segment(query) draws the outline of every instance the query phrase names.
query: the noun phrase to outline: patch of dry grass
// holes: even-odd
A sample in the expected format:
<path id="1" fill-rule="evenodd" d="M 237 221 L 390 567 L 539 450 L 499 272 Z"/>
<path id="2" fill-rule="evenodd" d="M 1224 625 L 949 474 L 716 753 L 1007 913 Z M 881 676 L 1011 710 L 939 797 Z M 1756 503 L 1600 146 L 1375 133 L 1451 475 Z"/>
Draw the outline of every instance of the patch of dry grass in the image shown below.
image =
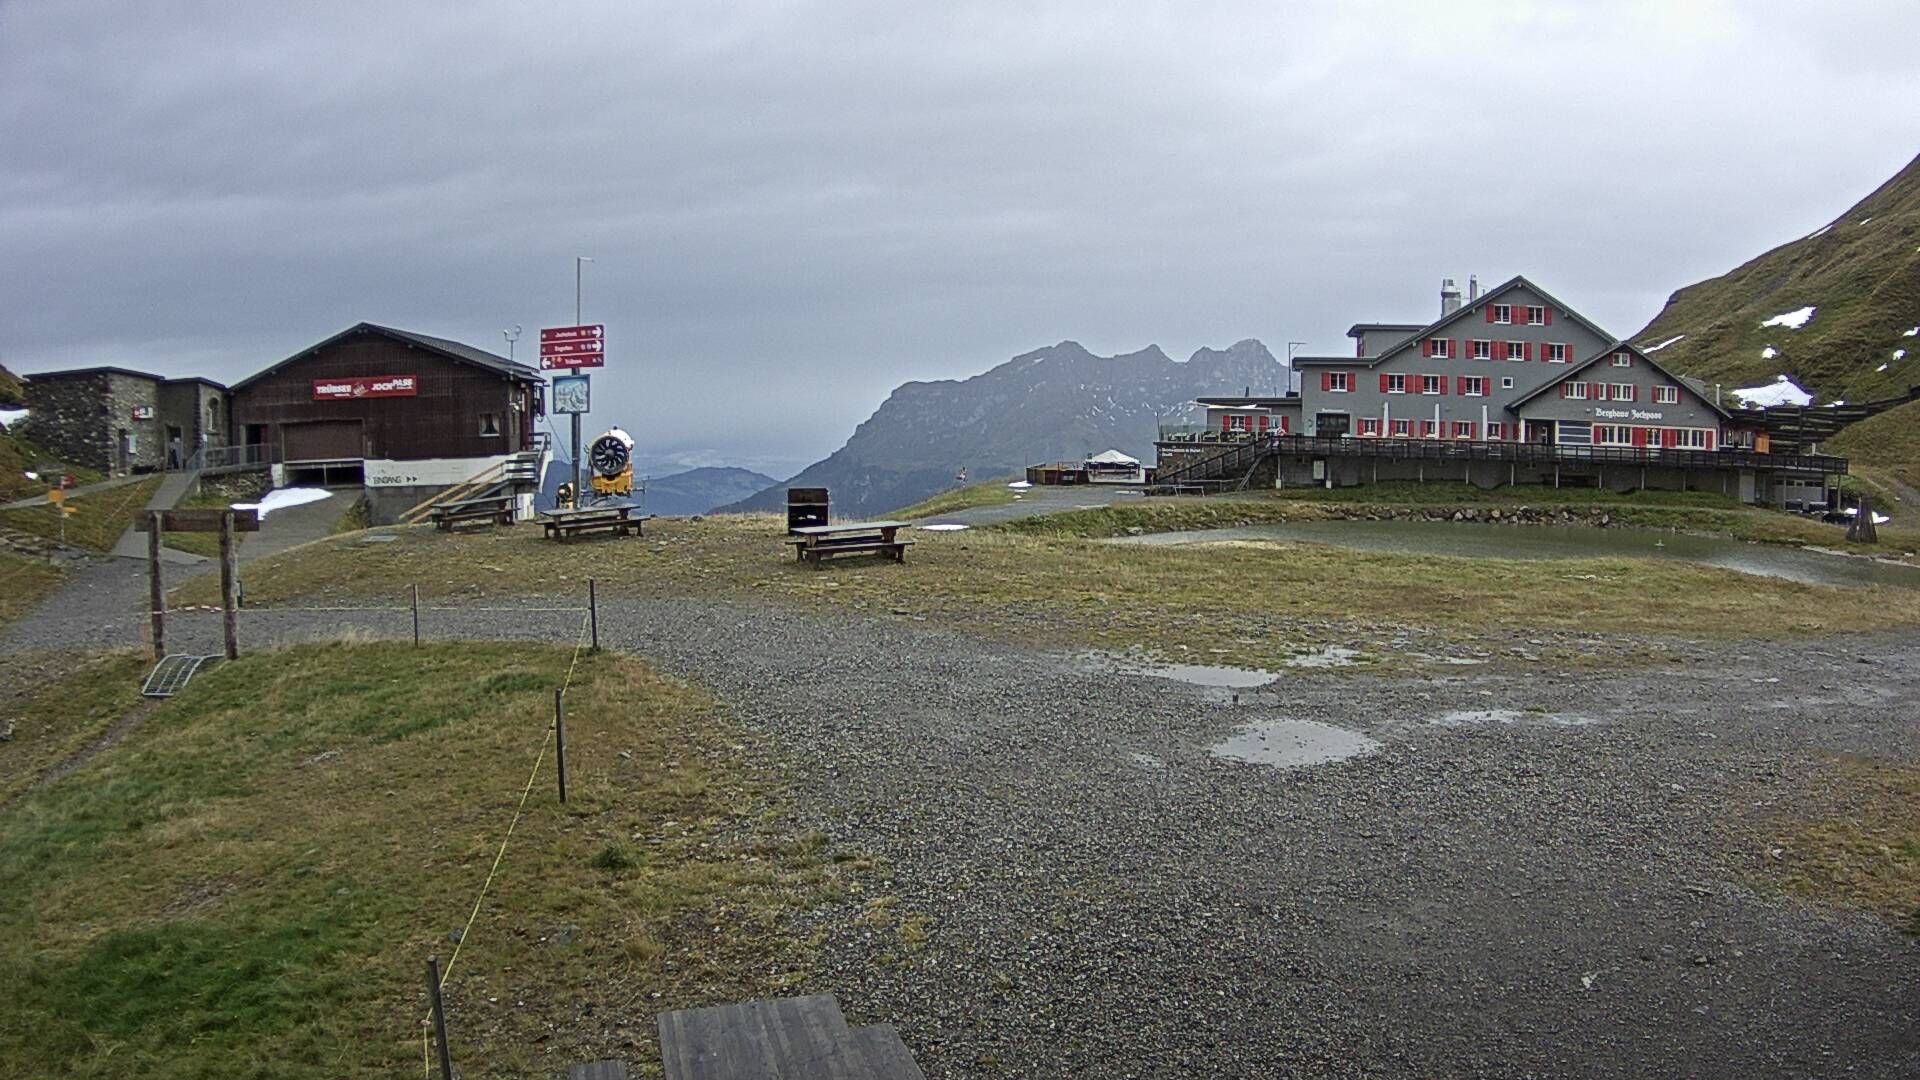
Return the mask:
<path id="1" fill-rule="evenodd" d="M 97 492 L 72 497 L 67 504 L 77 511 L 66 518 L 64 525 L 65 544 L 98 552 L 108 551 L 133 522 L 161 483 L 161 477 L 155 477 Z M 52 505 L 0 511 L 0 523 L 36 535 L 57 540 L 63 536 L 61 517 Z"/>
<path id="2" fill-rule="evenodd" d="M 60 568 L 44 559 L 26 557 L 0 550 L 0 631 L 4 631 L 9 624 L 35 607 L 58 588 L 64 577 Z"/>
<path id="3" fill-rule="evenodd" d="M 858 889 L 859 864 L 830 858 L 817 837 L 782 833 L 770 809 L 771 787 L 700 690 L 656 676 L 636 661 L 607 653 L 583 657 L 568 696 L 569 803 L 556 802 L 551 756 L 542 765 L 512 842 L 470 932 L 461 933 L 549 730 L 553 688 L 566 678 L 570 649 L 464 643 L 414 648 L 320 644 L 250 655 L 202 674 L 107 753 L 0 812 L 0 1010 L 0 1061 L 33 1062 L 41 1073 L 170 1077 L 395 1075 L 420 1063 L 425 957 L 441 957 L 460 1072 L 471 1077 L 557 1074 L 565 1061 L 644 1056 L 654 1011 L 774 993 L 808 978 L 809 946 L 788 933 L 790 915 Z M 62 684 L 71 693 L 108 680 L 94 672 Z"/>
<path id="4" fill-rule="evenodd" d="M 1763 861 L 1768 879 L 1792 893 L 1872 911 L 1913 934 L 1920 934 L 1920 765 L 1895 765 L 1862 761 L 1845 761 L 1834 781 L 1835 803 L 1828 815 L 1787 825 L 1774 834 L 1773 849 L 1778 855 Z"/>
<path id="5" fill-rule="evenodd" d="M 424 597 L 477 600 L 488 595 L 584 596 L 589 575 L 604 589 L 654 595 L 733 594 L 805 606 L 923 615 L 1008 634 L 1115 648 L 1141 646 L 1169 654 L 1182 646 L 1261 667 L 1283 662 L 1300 651 L 1347 638 L 1354 627 L 1415 626 L 1450 634 L 1562 630 L 1676 637 L 1755 637 L 1877 629 L 1920 621 L 1920 590 L 1827 588 L 1759 578 L 1677 562 L 1609 559 L 1524 562 L 1352 551 L 1305 543 L 1269 548 L 1147 548 L 985 530 L 921 535 L 904 565 L 865 559 L 813 569 L 791 559 L 779 520 L 765 515 L 653 522 L 645 538 L 556 545 L 530 527 L 453 535 L 417 528 L 395 530 L 395 542 L 373 546 L 332 539 L 250 565 L 245 572 L 250 604 L 383 597 L 399 605 L 409 583 L 418 583 Z M 211 584 L 197 581 L 181 589 L 181 600 L 210 601 Z"/>

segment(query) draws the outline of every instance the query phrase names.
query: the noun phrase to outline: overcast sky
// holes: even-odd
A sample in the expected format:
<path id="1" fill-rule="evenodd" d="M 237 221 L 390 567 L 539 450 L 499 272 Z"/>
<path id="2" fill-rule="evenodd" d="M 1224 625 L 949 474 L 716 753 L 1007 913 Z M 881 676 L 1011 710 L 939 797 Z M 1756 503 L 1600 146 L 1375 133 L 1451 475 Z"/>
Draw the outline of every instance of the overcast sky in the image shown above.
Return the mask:
<path id="1" fill-rule="evenodd" d="M 524 325 L 518 357 L 530 355 L 540 326 L 572 322 L 575 254 L 587 254 L 585 314 L 608 325 L 610 357 L 590 424 L 624 424 L 649 456 L 744 464 L 782 475 L 835 448 L 902 380 L 968 376 L 1027 350 L 1071 337 L 1104 354 L 1157 343 L 1177 358 L 1247 336 L 1343 351 L 1349 323 L 1433 317 L 1440 277 L 1527 275 L 1617 334 L 1633 334 L 1676 289 L 1819 227 L 1920 153 L 1920 3 L 1804 3 L 1124 3 L 359 4 L 0 1 L 0 361 L 25 372 L 100 362 L 234 380 L 364 319 L 504 349 L 501 328 Z"/>

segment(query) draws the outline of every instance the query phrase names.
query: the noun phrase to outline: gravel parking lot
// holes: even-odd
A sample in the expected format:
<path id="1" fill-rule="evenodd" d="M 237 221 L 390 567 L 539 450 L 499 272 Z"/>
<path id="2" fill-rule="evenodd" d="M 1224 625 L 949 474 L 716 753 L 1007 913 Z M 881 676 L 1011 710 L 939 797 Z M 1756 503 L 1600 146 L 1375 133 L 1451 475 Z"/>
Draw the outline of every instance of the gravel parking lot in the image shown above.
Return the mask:
<path id="1" fill-rule="evenodd" d="M 968 637 L 908 616 L 814 615 L 746 601 L 605 599 L 602 639 L 714 688 L 792 785 L 799 815 L 842 846 L 886 857 L 887 918 L 829 921 L 822 968 L 804 989 L 837 993 L 853 1022 L 893 1022 L 930 1076 L 1912 1076 L 1920 1073 L 1920 947 L 1875 918 L 1749 888 L 1744 871 L 1769 856 L 1761 825 L 1803 799 L 1836 755 L 1920 759 L 1920 646 L 1909 635 L 1702 651 L 1696 662 L 1644 670 L 1382 676 L 1305 669 L 1238 693 L 1109 669 L 1079 657 Z M 1224 759 L 1210 749 L 1246 724 L 1318 720 L 1372 738 L 1377 749 L 1338 761 L 1289 769 Z M 138 641 L 104 569 L 74 586 L 94 602 L 51 609 L 16 626 L 6 649 Z M 247 640 L 408 632 L 405 614 L 251 612 Z M 433 636 L 566 638 L 579 624 L 570 613 L 435 615 Z M 218 616 L 176 616 L 178 640 L 214 643 Z"/>

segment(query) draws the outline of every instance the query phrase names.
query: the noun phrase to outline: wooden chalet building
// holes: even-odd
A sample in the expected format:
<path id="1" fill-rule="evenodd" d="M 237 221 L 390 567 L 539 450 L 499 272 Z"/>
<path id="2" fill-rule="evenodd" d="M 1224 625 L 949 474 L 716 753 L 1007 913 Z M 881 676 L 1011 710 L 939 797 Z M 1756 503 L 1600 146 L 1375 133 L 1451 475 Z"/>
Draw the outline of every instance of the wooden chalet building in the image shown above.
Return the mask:
<path id="1" fill-rule="evenodd" d="M 362 322 L 241 381 L 231 388 L 232 430 L 272 466 L 275 486 L 305 483 L 365 485 L 373 522 L 385 524 L 440 491 L 494 475 L 539 475 L 545 466 L 546 442 L 536 426 L 544 411 L 544 383 L 537 369 L 459 342 Z"/>

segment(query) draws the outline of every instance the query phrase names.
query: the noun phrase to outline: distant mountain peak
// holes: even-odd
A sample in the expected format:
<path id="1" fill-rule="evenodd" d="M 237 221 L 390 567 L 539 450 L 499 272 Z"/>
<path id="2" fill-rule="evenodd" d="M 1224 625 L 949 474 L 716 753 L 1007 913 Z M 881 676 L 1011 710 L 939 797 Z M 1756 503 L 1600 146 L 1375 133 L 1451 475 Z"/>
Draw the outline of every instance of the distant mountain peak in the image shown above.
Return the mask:
<path id="1" fill-rule="evenodd" d="M 1112 448 L 1149 461 L 1161 418 L 1184 409 L 1196 396 L 1286 385 L 1286 370 L 1257 339 L 1247 338 L 1224 350 L 1201 349 L 1189 362 L 1175 362 L 1156 344 L 1109 356 L 1098 356 L 1073 339 L 1018 355 L 982 373 L 964 379 L 905 383 L 895 390 L 838 451 L 792 478 L 722 510 L 771 510 L 782 506 L 787 485 L 830 488 L 835 513 L 870 514 L 906 505 L 953 486 L 962 468 L 975 480 L 1018 471 L 1039 461 L 1073 460 Z"/>

